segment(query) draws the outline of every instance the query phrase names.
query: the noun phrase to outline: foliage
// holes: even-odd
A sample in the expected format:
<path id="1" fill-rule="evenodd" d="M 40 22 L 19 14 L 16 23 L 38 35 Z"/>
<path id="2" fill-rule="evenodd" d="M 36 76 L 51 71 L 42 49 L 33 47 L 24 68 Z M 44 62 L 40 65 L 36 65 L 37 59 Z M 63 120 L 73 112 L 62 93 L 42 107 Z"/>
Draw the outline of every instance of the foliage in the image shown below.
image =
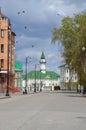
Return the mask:
<path id="1" fill-rule="evenodd" d="M 73 83 L 74 87 L 78 88 L 78 82 L 75 82 Z"/>
<path id="2" fill-rule="evenodd" d="M 74 68 L 77 73 L 79 78 L 79 82 L 83 85 L 85 85 L 86 81 L 86 69 L 85 71 L 86 65 L 86 12 L 82 12 L 82 13 L 74 15 L 74 17 L 70 18 L 72 17 L 65 17 L 62 19 L 62 23 L 61 27 L 53 29 L 52 34 L 53 34 L 52 39 L 52 43 L 56 43 L 56 41 L 60 41 L 62 44 L 64 48 L 63 55 L 65 60 L 67 64 L 70 64 L 70 62 L 73 68 Z M 84 50 L 83 48 L 84 46 Z"/>
<path id="3" fill-rule="evenodd" d="M 68 88 L 70 87 L 70 82 L 65 82 L 65 87 Z"/>

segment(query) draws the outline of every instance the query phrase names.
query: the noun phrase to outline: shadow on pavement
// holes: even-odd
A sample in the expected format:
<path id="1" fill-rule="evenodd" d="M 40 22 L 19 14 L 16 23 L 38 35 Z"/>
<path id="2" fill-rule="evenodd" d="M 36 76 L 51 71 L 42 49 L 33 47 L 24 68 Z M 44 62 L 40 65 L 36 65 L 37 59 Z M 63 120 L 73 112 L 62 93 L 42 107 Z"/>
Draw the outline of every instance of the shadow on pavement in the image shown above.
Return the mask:
<path id="1" fill-rule="evenodd" d="M 75 94 L 68 95 L 70 94 L 66 95 L 69 97 L 77 97 L 82 98 L 82 97 L 86 98 L 86 95 L 80 94 L 77 93 L 78 94 L 73 95 Z"/>

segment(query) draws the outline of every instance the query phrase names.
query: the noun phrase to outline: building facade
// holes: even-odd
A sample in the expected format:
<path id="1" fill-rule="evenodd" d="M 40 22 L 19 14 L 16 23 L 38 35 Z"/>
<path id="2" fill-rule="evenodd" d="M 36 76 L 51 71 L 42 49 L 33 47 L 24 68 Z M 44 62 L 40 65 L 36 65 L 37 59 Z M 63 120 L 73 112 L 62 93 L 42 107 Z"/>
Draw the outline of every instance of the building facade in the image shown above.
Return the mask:
<path id="1" fill-rule="evenodd" d="M 15 44 L 15 36 L 16 36 L 14 32 L 11 29 L 11 24 L 9 18 L 0 12 L 0 92 L 5 92 L 7 87 L 7 85 L 14 87 L 14 79 L 15 71 L 14 72 L 15 68 L 14 70 L 15 55 L 15 48 L 14 50 Z"/>
<path id="2" fill-rule="evenodd" d="M 74 69 L 73 69 L 69 66 L 67 64 L 63 64 L 65 65 L 62 65 L 58 68 L 60 68 L 60 79 L 61 89 L 67 89 L 76 90 L 78 87 L 78 77 Z"/>
<path id="3" fill-rule="evenodd" d="M 34 88 L 36 84 L 36 91 L 41 91 L 39 90 L 48 91 L 46 90 L 52 91 L 56 89 L 56 86 L 60 86 L 60 75 L 59 75 L 56 73 L 52 71 L 46 71 L 46 73 L 42 73 L 42 72 L 38 70 L 34 70 L 32 71 L 27 74 L 27 80 L 28 78 L 27 83 L 28 91 L 34 91 L 35 88 Z M 26 78 L 24 78 L 23 83 L 23 88 L 25 86 L 26 82 Z"/>

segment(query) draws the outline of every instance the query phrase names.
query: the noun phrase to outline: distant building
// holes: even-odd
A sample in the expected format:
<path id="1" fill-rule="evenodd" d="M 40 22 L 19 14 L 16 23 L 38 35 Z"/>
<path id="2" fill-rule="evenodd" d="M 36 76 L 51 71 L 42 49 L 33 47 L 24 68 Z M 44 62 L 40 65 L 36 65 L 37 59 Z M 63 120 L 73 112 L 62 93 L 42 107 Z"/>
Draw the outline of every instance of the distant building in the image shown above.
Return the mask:
<path id="1" fill-rule="evenodd" d="M 14 32 L 11 29 L 11 25 L 10 21 L 8 17 L 1 13 L 1 10 L 0 13 L 0 92 L 5 92 L 7 88 L 7 84 L 12 87 L 14 87 L 14 78 L 15 74 L 14 69 L 15 71 L 14 67 L 15 55 L 15 49 L 14 51 L 15 43 L 15 36 L 16 36 Z M 9 85 L 8 83 L 9 81 Z"/>
<path id="2" fill-rule="evenodd" d="M 60 82 L 59 80 L 60 76 L 56 73 L 52 71 L 46 71 L 46 73 L 43 73 L 38 70 L 35 70 L 31 71 L 31 72 L 27 74 L 28 82 L 27 81 L 29 91 L 33 91 L 34 90 L 34 86 L 36 82 L 36 87 L 37 91 L 40 91 L 40 89 L 45 90 L 55 90 L 55 87 L 58 86 L 59 86 Z M 23 82 L 23 86 L 25 86 L 25 81 L 26 83 L 25 79 Z"/>
<path id="3" fill-rule="evenodd" d="M 15 65 L 15 87 L 18 87 L 22 88 L 22 75 L 23 71 L 22 64 L 18 62 L 16 62 Z"/>
<path id="4" fill-rule="evenodd" d="M 36 64 L 35 66 L 35 70 L 32 71 L 27 74 L 27 76 L 25 75 L 23 82 L 23 86 L 25 86 L 26 82 L 26 76 L 28 80 L 27 82 L 28 90 L 29 91 L 34 91 L 35 88 L 34 88 L 36 84 L 36 91 L 40 91 L 41 90 L 46 91 L 47 90 L 51 91 L 56 90 L 56 86 L 57 88 L 60 84 L 60 80 L 58 79 L 60 79 L 60 75 L 55 72 L 51 71 L 47 71 L 46 68 L 46 62 L 44 52 L 42 52 L 40 60 L 40 70 L 36 70 Z"/>
<path id="5" fill-rule="evenodd" d="M 74 69 L 71 68 L 71 66 L 69 66 L 66 64 L 59 66 L 60 70 L 60 79 L 61 89 L 77 89 L 78 85 L 78 78 L 76 73 Z"/>

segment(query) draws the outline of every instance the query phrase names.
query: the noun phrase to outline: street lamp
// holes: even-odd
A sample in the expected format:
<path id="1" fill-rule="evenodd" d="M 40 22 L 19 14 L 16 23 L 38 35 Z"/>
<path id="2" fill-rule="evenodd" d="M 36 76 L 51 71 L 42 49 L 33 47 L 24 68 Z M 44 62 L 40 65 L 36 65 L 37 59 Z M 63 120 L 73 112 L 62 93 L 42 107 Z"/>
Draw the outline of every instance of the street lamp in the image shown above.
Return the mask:
<path id="1" fill-rule="evenodd" d="M 37 76 L 36 72 L 37 68 L 37 65 L 39 65 L 39 64 L 35 64 L 35 80 L 34 87 L 34 91 L 35 93 L 37 88 L 36 87 L 36 80 Z"/>
<path id="2" fill-rule="evenodd" d="M 85 66 L 86 68 L 86 65 L 85 60 L 83 60 L 82 65 L 84 74 L 85 72 L 86 74 Z M 86 52 L 85 54 L 86 49 L 83 45 L 82 50 L 84 52 L 84 56 L 85 56 L 86 56 Z M 85 94 L 86 92 L 86 87 L 84 85 L 83 87 L 83 94 Z M 83 58 L 85 59 L 86 57 Z"/>
<path id="3" fill-rule="evenodd" d="M 8 45 L 8 56 L 7 67 L 8 65 L 7 72 L 7 85 L 6 96 L 9 96 L 9 42 Z"/>
<path id="4" fill-rule="evenodd" d="M 86 48 L 83 46 L 82 49 L 82 51 L 85 51 Z"/>
<path id="5" fill-rule="evenodd" d="M 82 58 L 83 56 L 83 59 L 85 55 L 81 54 L 85 52 L 86 48 L 83 46 L 80 53 L 80 62 L 82 63 L 80 63 L 83 69 L 83 72 L 85 72 L 85 66 L 84 62 L 85 62 Z M 81 84 L 82 77 L 82 73 L 80 68 L 80 94 L 81 92 L 81 86 L 82 82 Z M 83 91 L 84 91 L 84 90 L 83 89 Z"/>
<path id="6" fill-rule="evenodd" d="M 10 47 L 10 43 L 8 39 L 8 47 L 7 60 L 7 85 L 6 96 L 9 96 L 9 55 Z M 9 35 L 11 34 L 10 29 L 6 29 L 3 31 L 8 31 Z M 9 37 L 8 36 L 8 38 L 9 38 Z"/>
<path id="7" fill-rule="evenodd" d="M 31 61 L 31 57 L 27 56 L 26 59 L 26 81 L 25 88 L 25 92 L 23 93 L 27 94 L 27 70 L 28 58 L 30 63 Z"/>
<path id="8" fill-rule="evenodd" d="M 35 65 L 35 79 L 34 88 L 34 92 L 36 92 L 36 63 Z"/>

